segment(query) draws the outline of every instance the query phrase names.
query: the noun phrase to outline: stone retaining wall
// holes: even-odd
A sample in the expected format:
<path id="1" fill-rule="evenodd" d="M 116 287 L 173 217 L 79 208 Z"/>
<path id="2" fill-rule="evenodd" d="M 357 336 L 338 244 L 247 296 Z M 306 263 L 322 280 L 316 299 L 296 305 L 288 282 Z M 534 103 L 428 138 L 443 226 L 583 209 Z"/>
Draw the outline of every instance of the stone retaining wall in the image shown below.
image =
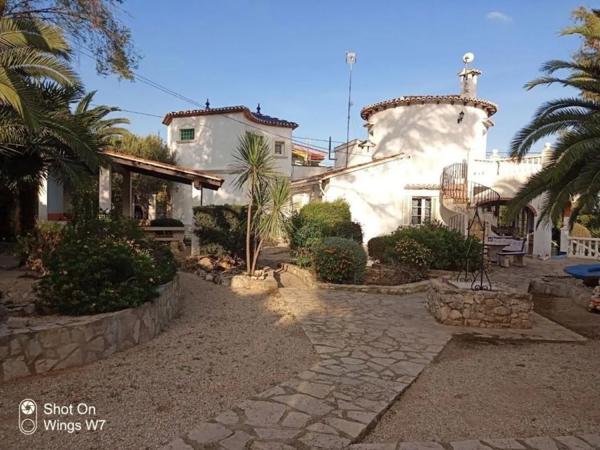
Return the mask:
<path id="1" fill-rule="evenodd" d="M 533 294 L 547 295 L 555 297 L 578 298 L 582 298 L 589 299 L 593 292 L 593 288 L 584 286 L 582 282 L 571 277 L 563 277 L 550 276 L 537 279 L 531 279 L 529 286 L 528 291 Z"/>
<path id="2" fill-rule="evenodd" d="M 509 288 L 495 284 L 495 291 L 474 291 L 470 289 L 456 287 L 444 280 L 431 280 L 426 303 L 428 309 L 440 323 L 449 325 L 488 328 L 532 328 L 531 317 L 533 309 L 533 303 L 531 294 L 519 292 Z"/>
<path id="3" fill-rule="evenodd" d="M 282 264 L 282 270 L 290 273 L 301 279 L 307 287 L 323 289 L 340 290 L 368 293 L 394 295 L 404 295 L 419 292 L 423 292 L 427 290 L 429 286 L 430 280 L 426 280 L 407 284 L 391 286 L 385 285 L 359 285 L 343 284 L 325 283 L 317 281 L 316 277 L 313 273 L 292 264 Z"/>
<path id="4" fill-rule="evenodd" d="M 180 310 L 180 289 L 178 275 L 173 281 L 160 287 L 159 297 L 138 307 L 103 314 L 70 318 L 66 321 L 57 322 L 19 328 L 0 327 L 0 382 L 31 375 L 39 374 L 55 370 L 79 366 L 107 357 L 113 353 L 124 350 L 150 340 L 158 334 Z"/>

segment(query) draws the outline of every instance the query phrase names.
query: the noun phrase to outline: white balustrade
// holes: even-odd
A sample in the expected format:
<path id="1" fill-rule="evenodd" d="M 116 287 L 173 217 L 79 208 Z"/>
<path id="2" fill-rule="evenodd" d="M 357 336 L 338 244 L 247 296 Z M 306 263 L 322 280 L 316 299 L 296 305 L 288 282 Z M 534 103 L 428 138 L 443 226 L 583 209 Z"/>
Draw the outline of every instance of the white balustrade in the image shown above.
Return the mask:
<path id="1" fill-rule="evenodd" d="M 600 259 L 600 238 L 571 237 L 569 237 L 568 242 L 567 257 L 573 257 L 589 259 Z"/>

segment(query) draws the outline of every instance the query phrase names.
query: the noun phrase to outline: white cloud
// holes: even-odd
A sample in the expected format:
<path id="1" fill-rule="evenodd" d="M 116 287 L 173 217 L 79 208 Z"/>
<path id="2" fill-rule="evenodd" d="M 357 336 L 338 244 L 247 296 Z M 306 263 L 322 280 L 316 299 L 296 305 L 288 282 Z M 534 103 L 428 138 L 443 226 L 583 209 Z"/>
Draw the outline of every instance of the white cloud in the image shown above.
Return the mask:
<path id="1" fill-rule="evenodd" d="M 486 14 L 486 19 L 494 21 L 507 23 L 512 21 L 512 17 L 504 13 L 497 11 L 492 11 Z"/>

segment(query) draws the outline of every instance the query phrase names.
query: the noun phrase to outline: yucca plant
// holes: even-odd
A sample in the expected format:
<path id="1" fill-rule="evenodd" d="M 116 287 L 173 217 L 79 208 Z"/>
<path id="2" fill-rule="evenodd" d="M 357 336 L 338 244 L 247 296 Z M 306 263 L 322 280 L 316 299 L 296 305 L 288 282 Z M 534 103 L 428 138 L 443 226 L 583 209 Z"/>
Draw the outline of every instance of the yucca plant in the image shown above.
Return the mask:
<path id="1" fill-rule="evenodd" d="M 265 242 L 269 240 L 275 240 L 282 237 L 287 231 L 290 208 L 290 184 L 288 179 L 283 177 L 276 177 L 273 182 L 259 190 L 255 198 L 255 203 L 256 207 L 253 219 L 253 225 L 254 245 L 251 269 L 250 273 L 254 273 L 259 256 Z"/>
<path id="2" fill-rule="evenodd" d="M 253 133 L 247 132 L 240 139 L 234 158 L 234 169 L 237 173 L 234 185 L 241 190 L 246 190 L 248 205 L 246 229 L 246 269 L 249 276 L 253 274 L 252 237 L 256 228 L 254 210 L 257 197 L 264 194 L 275 178 L 276 174 L 274 158 L 268 143 L 264 136 Z"/>
<path id="3" fill-rule="evenodd" d="M 542 68 L 543 76 L 526 84 L 527 90 L 542 85 L 558 84 L 578 90 L 581 96 L 563 98 L 547 102 L 538 109 L 530 123 L 517 133 L 511 144 L 511 156 L 518 160 L 528 153 L 533 145 L 540 140 L 552 136 L 557 136 L 552 155 L 542 170 L 530 178 L 526 184 L 521 188 L 509 206 L 508 213 L 512 218 L 534 198 L 544 194 L 544 200 L 538 223 L 550 221 L 555 223 L 561 219 L 563 212 L 568 206 L 573 205 L 570 221 L 572 225 L 582 210 L 592 209 L 596 204 L 600 190 L 600 58 L 591 58 L 588 53 L 586 58 L 577 58 L 572 61 L 553 60 L 544 64 Z M 563 76 L 557 74 L 565 72 Z"/>

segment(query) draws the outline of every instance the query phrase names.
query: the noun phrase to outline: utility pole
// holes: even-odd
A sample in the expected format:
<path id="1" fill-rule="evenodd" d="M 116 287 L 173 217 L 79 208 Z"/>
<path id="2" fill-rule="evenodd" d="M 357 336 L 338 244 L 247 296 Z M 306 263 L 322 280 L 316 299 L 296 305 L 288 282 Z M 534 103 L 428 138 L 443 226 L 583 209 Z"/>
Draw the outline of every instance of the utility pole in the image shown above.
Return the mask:
<path id="1" fill-rule="evenodd" d="M 356 53 L 352 51 L 346 51 L 346 62 L 349 66 L 349 81 L 348 98 L 347 115 L 346 150 L 345 167 L 348 167 L 349 147 L 350 126 L 351 108 L 352 104 L 351 100 L 352 86 L 352 70 L 353 66 L 356 62 Z"/>

